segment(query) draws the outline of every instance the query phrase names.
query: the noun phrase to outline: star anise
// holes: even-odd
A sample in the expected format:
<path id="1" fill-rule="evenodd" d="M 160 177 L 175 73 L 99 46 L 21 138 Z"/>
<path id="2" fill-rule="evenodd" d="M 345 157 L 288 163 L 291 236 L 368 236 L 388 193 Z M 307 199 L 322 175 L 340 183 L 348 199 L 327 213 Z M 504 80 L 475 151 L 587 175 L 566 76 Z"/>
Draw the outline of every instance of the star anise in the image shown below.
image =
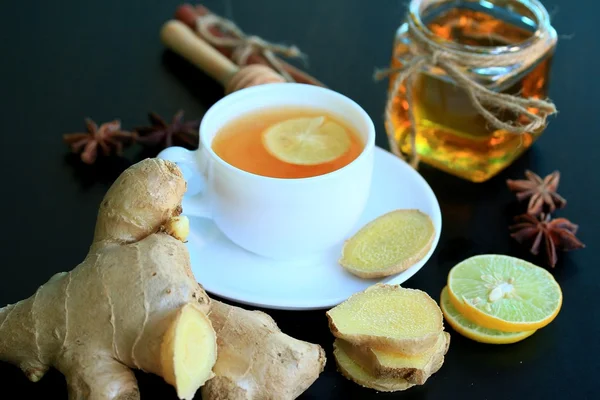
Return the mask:
<path id="1" fill-rule="evenodd" d="M 115 120 L 101 124 L 100 127 L 90 118 L 86 118 L 85 122 L 88 132 L 86 133 L 71 133 L 63 135 L 63 140 L 70 145 L 72 151 L 77 153 L 81 152 L 80 156 L 82 161 L 87 164 L 93 164 L 96 160 L 100 150 L 105 156 L 114 153 L 121 156 L 124 145 L 131 144 L 135 139 L 135 133 L 122 130 L 120 120 Z"/>
<path id="2" fill-rule="evenodd" d="M 528 169 L 525 173 L 527 179 L 523 180 L 507 180 L 507 184 L 510 190 L 517 193 L 516 195 L 519 201 L 529 198 L 527 213 L 533 215 L 538 215 L 544 211 L 544 206 L 547 206 L 547 211 L 551 213 L 559 208 L 563 208 L 566 204 L 566 200 L 556 192 L 559 184 L 560 176 L 559 170 L 548 175 L 542 180 L 539 176 Z"/>
<path id="3" fill-rule="evenodd" d="M 164 119 L 154 112 L 150 112 L 148 116 L 152 126 L 138 128 L 135 130 L 139 133 L 138 142 L 145 145 L 152 146 L 170 147 L 176 144 L 188 145 L 185 147 L 198 148 L 198 134 L 199 120 L 187 121 L 183 121 L 184 111 L 180 109 L 174 116 L 170 126 Z"/>
<path id="4" fill-rule="evenodd" d="M 568 251 L 586 247 L 575 235 L 579 226 L 564 218 L 560 218 L 552 219 L 550 214 L 545 215 L 535 216 L 528 214 L 524 214 L 516 217 L 515 218 L 516 223 L 508 228 L 512 231 L 511 236 L 520 243 L 529 242 L 533 241 L 530 250 L 533 255 L 538 255 L 542 243 L 545 248 L 547 260 L 550 265 L 553 269 L 557 262 L 557 250 Z"/>

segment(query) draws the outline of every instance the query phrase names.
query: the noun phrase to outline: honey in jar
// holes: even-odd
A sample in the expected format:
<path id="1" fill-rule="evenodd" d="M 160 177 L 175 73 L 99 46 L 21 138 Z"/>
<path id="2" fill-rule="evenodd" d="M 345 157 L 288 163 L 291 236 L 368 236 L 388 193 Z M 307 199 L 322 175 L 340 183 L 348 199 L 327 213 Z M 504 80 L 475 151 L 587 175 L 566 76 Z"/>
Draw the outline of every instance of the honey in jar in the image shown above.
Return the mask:
<path id="1" fill-rule="evenodd" d="M 412 81 L 411 105 L 406 95 L 408 81 L 403 82 L 393 94 L 395 74 L 390 75 L 389 94 L 391 98 L 389 118 L 387 128 L 392 147 L 405 154 L 412 153 L 410 110 L 414 121 L 416 151 L 420 161 L 470 181 L 481 182 L 492 177 L 509 165 L 533 144 L 543 131 L 543 127 L 518 134 L 493 126 L 474 105 L 468 92 L 451 77 L 435 66 L 420 69 Z M 412 0 L 409 13 L 413 29 L 418 29 L 444 46 L 483 55 L 492 61 L 495 55 L 504 56 L 539 45 L 539 41 L 546 41 L 543 53 L 515 63 L 473 67 L 465 66 L 463 71 L 473 81 L 495 92 L 536 99 L 545 99 L 548 95 L 548 78 L 557 34 L 550 25 L 547 12 L 538 0 L 482 0 L 476 1 Z M 398 30 L 395 38 L 391 68 L 400 67 L 410 59 L 411 40 L 406 22 Z M 503 109 L 488 107 L 489 111 L 501 121 L 517 121 L 528 117 Z M 534 107 L 528 107 L 528 111 L 535 114 L 540 111 Z"/>

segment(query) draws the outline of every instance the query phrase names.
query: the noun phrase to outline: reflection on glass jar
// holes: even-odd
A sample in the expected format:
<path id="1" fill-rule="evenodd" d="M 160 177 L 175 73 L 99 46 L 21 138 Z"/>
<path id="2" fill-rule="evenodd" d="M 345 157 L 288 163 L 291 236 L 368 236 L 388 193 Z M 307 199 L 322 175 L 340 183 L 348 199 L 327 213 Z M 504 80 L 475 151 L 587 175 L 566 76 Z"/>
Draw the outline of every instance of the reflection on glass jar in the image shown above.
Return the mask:
<path id="1" fill-rule="evenodd" d="M 409 62 L 415 51 L 409 29 L 418 29 L 442 48 L 483 57 L 488 61 L 485 66 L 459 66 L 470 80 L 494 92 L 535 99 L 546 99 L 550 66 L 556 42 L 556 33 L 550 24 L 547 12 L 538 0 L 475 0 L 412 0 L 408 20 L 398 30 L 395 38 L 391 68 L 400 68 Z M 396 73 L 390 75 L 391 112 L 387 127 L 392 145 L 405 154 L 412 153 L 410 109 L 415 122 L 416 151 L 421 161 L 468 180 L 479 182 L 489 179 L 514 161 L 541 135 L 544 126 L 532 131 L 515 133 L 496 127 L 474 105 L 472 96 L 438 65 L 425 65 L 412 80 L 412 108 L 406 96 L 406 80 L 392 94 Z M 530 117 L 482 101 L 482 105 L 502 122 L 527 124 Z M 515 63 L 498 62 L 494 64 L 494 57 L 505 60 L 513 54 L 524 54 L 529 53 L 530 57 L 519 57 Z M 534 115 L 541 111 L 535 107 L 526 107 Z"/>

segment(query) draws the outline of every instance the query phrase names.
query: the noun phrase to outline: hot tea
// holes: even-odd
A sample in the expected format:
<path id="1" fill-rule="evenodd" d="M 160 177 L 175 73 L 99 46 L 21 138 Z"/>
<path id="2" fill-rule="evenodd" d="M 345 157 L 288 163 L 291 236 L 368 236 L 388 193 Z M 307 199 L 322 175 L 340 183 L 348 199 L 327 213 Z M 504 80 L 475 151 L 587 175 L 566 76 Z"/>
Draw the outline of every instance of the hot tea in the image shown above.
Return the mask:
<path id="1" fill-rule="evenodd" d="M 218 156 L 231 165 L 248 172 L 262 176 L 280 178 L 304 178 L 327 174 L 345 166 L 354 160 L 363 151 L 364 143 L 356 129 L 338 117 L 322 110 L 313 108 L 286 107 L 267 109 L 241 116 L 227 124 L 218 132 L 212 142 L 212 148 Z"/>

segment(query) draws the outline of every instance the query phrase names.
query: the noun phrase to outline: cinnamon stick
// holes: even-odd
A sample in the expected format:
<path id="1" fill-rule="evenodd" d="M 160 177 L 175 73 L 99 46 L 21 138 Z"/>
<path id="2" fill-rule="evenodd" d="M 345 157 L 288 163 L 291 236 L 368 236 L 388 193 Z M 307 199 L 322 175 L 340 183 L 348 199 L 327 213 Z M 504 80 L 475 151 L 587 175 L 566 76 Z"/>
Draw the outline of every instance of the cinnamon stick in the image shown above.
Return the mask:
<path id="1" fill-rule="evenodd" d="M 199 17 L 209 14 L 214 14 L 207 8 L 200 4 L 195 6 L 185 3 L 177 8 L 174 17 L 190 27 L 197 34 L 199 34 L 196 28 L 196 22 Z M 325 87 L 325 85 L 312 76 L 282 60 L 278 56 L 278 60 L 284 68 L 296 82 Z M 258 53 L 252 53 L 247 59 L 246 65 L 255 64 L 270 65 L 267 59 L 262 55 Z M 232 60 L 232 49 L 218 46 L 213 46 L 224 55 Z M 223 32 L 216 27 L 211 27 L 210 32 L 214 35 L 220 37 L 226 37 L 230 36 L 227 32 Z M 204 39 L 208 41 L 205 37 Z"/>

